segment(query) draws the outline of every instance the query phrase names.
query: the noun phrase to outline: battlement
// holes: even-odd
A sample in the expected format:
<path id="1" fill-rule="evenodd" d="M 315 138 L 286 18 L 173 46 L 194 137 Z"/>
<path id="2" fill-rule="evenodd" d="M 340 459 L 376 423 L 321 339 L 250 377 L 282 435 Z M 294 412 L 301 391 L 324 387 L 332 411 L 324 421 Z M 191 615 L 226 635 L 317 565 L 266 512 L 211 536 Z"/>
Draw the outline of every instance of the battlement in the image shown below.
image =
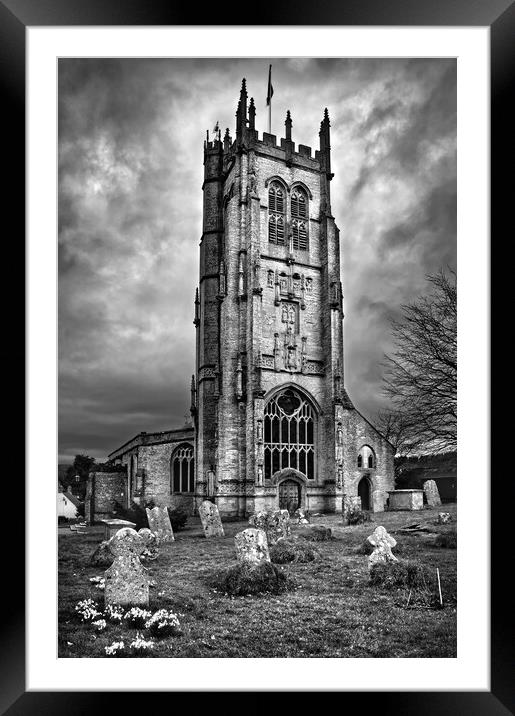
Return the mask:
<path id="1" fill-rule="evenodd" d="M 236 152 L 252 148 L 258 151 L 278 157 L 284 156 L 285 161 L 301 164 L 325 173 L 328 180 L 332 180 L 330 153 L 330 124 L 328 110 L 325 108 L 319 131 L 320 143 L 320 148 L 315 150 L 314 157 L 310 146 L 300 143 L 295 151 L 295 143 L 292 139 L 292 130 L 293 120 L 288 109 L 285 121 L 285 136 L 280 138 L 279 143 L 277 135 L 269 132 L 263 132 L 261 140 L 255 127 L 256 108 L 252 97 L 247 108 L 247 92 L 245 79 L 243 79 L 236 115 L 236 137 L 233 142 L 227 127 L 223 142 L 217 124 L 218 139 L 209 140 L 209 131 L 204 145 L 205 155 L 224 154 L 224 164 L 229 157 Z"/>

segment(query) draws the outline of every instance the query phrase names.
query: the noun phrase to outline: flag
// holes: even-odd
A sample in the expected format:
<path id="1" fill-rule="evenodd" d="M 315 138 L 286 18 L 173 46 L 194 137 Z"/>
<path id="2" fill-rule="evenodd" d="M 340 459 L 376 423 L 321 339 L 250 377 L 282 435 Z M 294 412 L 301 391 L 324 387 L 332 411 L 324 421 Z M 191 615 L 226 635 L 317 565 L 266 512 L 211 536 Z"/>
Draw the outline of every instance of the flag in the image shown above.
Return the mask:
<path id="1" fill-rule="evenodd" d="M 273 96 L 273 87 L 271 81 L 271 73 L 272 65 L 269 66 L 269 71 L 268 88 L 266 102 L 267 106 L 270 105 L 272 96 Z"/>

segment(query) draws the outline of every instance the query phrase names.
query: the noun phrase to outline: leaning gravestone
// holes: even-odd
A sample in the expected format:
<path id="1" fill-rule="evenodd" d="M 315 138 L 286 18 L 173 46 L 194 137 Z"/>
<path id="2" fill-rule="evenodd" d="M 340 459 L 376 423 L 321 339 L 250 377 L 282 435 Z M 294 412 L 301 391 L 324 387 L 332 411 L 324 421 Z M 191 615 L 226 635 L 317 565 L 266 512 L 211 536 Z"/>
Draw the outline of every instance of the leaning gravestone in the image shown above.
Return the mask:
<path id="1" fill-rule="evenodd" d="M 265 561 L 270 563 L 270 558 L 266 533 L 263 529 L 247 528 L 241 532 L 237 533 L 235 537 L 236 556 L 240 564 L 257 565 Z"/>
<path id="2" fill-rule="evenodd" d="M 140 557 L 141 560 L 153 560 L 157 559 L 158 555 L 158 542 L 157 535 L 147 528 L 142 528 L 137 532 L 142 538 L 144 542 L 144 549 Z"/>
<path id="3" fill-rule="evenodd" d="M 380 563 L 397 562 L 398 560 L 393 554 L 391 550 L 397 543 L 395 539 L 390 535 L 383 526 L 378 526 L 374 531 L 367 539 L 374 549 L 368 560 L 370 569 L 375 564 Z"/>
<path id="4" fill-rule="evenodd" d="M 206 538 L 217 537 L 224 537 L 224 531 L 218 508 L 213 502 L 207 500 L 202 502 L 199 508 L 199 514 L 202 524 L 204 532 Z"/>
<path id="5" fill-rule="evenodd" d="M 438 488 L 436 482 L 431 479 L 424 482 L 423 487 L 426 497 L 427 503 L 430 507 L 434 507 L 441 506 L 441 500 Z"/>
<path id="6" fill-rule="evenodd" d="M 105 605 L 117 605 L 148 606 L 149 600 L 149 580 L 146 570 L 140 561 L 140 555 L 145 548 L 145 541 L 133 528 L 122 528 L 113 537 L 110 542 L 110 549 L 115 558 L 110 568 L 105 571 Z"/>
<path id="7" fill-rule="evenodd" d="M 156 506 L 152 508 L 146 508 L 146 512 L 150 530 L 157 535 L 158 544 L 164 543 L 170 541 L 174 541 L 174 535 L 169 516 L 167 507 L 162 507 Z"/>

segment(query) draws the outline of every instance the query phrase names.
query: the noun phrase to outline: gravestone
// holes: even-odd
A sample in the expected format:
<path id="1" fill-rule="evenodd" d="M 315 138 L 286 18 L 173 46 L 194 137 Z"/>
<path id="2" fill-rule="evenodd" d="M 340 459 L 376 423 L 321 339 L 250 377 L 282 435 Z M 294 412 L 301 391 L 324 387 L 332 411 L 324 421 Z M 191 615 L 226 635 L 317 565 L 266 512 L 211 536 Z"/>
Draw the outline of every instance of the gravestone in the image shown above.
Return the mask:
<path id="1" fill-rule="evenodd" d="M 381 490 L 377 489 L 372 491 L 371 499 L 372 505 L 372 510 L 375 514 L 375 512 L 383 512 L 385 509 L 386 493 Z"/>
<path id="2" fill-rule="evenodd" d="M 144 541 L 144 549 L 141 555 L 140 559 L 151 560 L 157 559 L 158 555 L 158 542 L 157 535 L 148 528 L 141 528 L 138 533 Z"/>
<path id="3" fill-rule="evenodd" d="M 265 531 L 267 538 L 267 542 L 269 546 L 273 545 L 281 538 L 289 535 L 290 531 L 290 520 L 288 510 L 278 510 L 273 512 L 269 511 L 259 511 L 249 516 L 249 524 L 256 528 Z"/>
<path id="4" fill-rule="evenodd" d="M 431 479 L 423 482 L 423 488 L 427 499 L 427 503 L 430 507 L 434 507 L 441 506 L 441 500 L 438 488 L 436 482 Z"/>
<path id="5" fill-rule="evenodd" d="M 121 528 L 110 541 L 110 549 L 115 558 L 110 568 L 105 571 L 105 605 L 116 605 L 149 606 L 149 580 L 146 570 L 140 561 L 140 556 L 145 548 L 145 541 L 133 528 Z"/>
<path id="6" fill-rule="evenodd" d="M 450 522 L 451 522 L 451 514 L 447 512 L 441 512 L 439 513 L 438 514 L 437 523 L 440 524 L 446 524 Z"/>
<path id="7" fill-rule="evenodd" d="M 242 564 L 253 565 L 257 565 L 263 562 L 270 562 L 270 558 L 266 533 L 264 530 L 255 528 L 248 528 L 236 534 L 235 539 L 236 554 L 238 561 Z"/>
<path id="8" fill-rule="evenodd" d="M 217 537 L 224 537 L 224 531 L 218 508 L 213 502 L 207 500 L 202 502 L 199 508 L 199 514 L 204 532 L 206 538 Z"/>
<path id="9" fill-rule="evenodd" d="M 368 559 L 369 569 L 375 564 L 380 563 L 397 562 L 398 560 L 392 553 L 392 547 L 396 546 L 397 542 L 386 530 L 383 526 L 378 526 L 374 531 L 366 540 L 375 548 Z"/>
<path id="10" fill-rule="evenodd" d="M 169 516 L 167 507 L 162 507 L 156 506 L 152 508 L 146 508 L 146 512 L 150 530 L 156 535 L 158 544 L 174 541 L 174 535 Z"/>

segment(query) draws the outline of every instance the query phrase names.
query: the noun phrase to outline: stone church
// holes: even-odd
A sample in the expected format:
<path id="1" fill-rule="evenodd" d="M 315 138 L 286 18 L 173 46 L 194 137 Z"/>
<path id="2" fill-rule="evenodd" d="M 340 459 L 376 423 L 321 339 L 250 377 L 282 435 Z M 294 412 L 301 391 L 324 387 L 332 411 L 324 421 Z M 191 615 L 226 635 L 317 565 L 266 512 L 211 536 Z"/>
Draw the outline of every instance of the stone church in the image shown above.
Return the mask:
<path id="1" fill-rule="evenodd" d="M 127 465 L 127 473 L 92 475 L 89 492 L 97 501 L 92 511 L 105 514 L 114 495 L 123 500 L 181 506 L 194 513 L 202 500 L 212 499 L 226 518 L 242 518 L 257 510 L 302 507 L 314 512 L 339 512 L 346 501 L 375 511 L 384 509 L 386 491 L 394 488 L 393 448 L 355 408 L 344 386 L 343 301 L 340 265 L 340 234 L 331 210 L 331 165 L 330 122 L 327 108 L 320 123 L 319 148 L 313 153 L 311 147 L 293 142 L 291 112 L 287 112 L 283 139 L 264 132 L 260 140 L 256 126 L 256 109 L 243 80 L 236 116 L 235 137 L 218 133 L 204 145 L 203 223 L 200 245 L 199 282 L 194 304 L 196 359 L 191 388 L 192 427 L 156 433 L 141 433 L 110 454 L 110 460 Z"/>

